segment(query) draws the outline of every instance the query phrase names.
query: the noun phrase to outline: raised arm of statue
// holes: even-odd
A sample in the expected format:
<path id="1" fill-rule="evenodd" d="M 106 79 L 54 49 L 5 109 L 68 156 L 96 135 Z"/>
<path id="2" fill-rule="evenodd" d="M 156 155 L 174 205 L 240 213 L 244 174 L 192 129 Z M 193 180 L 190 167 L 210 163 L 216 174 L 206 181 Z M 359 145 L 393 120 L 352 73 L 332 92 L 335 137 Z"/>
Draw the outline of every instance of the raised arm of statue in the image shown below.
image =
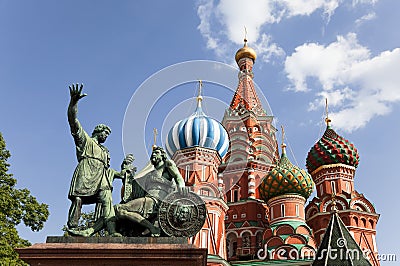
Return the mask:
<path id="1" fill-rule="evenodd" d="M 73 83 L 69 88 L 70 92 L 70 102 L 68 108 L 68 121 L 70 125 L 71 131 L 72 134 L 76 134 L 80 126 L 80 124 L 77 118 L 78 109 L 77 105 L 79 100 L 84 97 L 88 95 L 86 94 L 82 94 L 83 84 L 81 84 L 79 89 L 79 84 L 74 85 Z"/>
<path id="2" fill-rule="evenodd" d="M 79 87 L 79 84 L 74 85 L 73 83 L 69 88 L 70 94 L 70 102 L 69 104 L 67 113 L 69 125 L 70 125 L 71 133 L 73 136 L 77 145 L 78 145 L 79 140 L 78 140 L 81 127 L 79 120 L 77 118 L 78 109 L 77 105 L 79 100 L 84 97 L 88 95 L 86 94 L 82 94 L 83 85 L 82 83 Z"/>

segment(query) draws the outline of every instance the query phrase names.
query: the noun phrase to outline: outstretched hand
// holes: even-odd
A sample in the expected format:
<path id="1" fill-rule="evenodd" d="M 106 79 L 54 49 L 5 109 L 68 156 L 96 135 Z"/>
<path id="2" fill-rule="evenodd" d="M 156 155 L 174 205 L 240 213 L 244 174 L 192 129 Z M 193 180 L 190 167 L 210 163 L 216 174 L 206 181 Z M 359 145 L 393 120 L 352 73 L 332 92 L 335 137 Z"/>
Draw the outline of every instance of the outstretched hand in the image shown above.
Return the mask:
<path id="1" fill-rule="evenodd" d="M 178 191 L 182 196 L 187 197 L 190 192 L 190 188 L 185 186 L 186 187 L 178 187 Z"/>
<path id="2" fill-rule="evenodd" d="M 83 84 L 80 85 L 80 88 L 78 82 L 76 85 L 72 84 L 73 85 L 69 86 L 71 101 L 71 103 L 76 103 L 82 98 L 88 95 L 84 93 L 82 95 Z"/>
<path id="3" fill-rule="evenodd" d="M 124 160 L 125 163 L 128 164 L 132 164 L 135 159 L 134 155 L 132 154 L 127 154 Z"/>
<path id="4" fill-rule="evenodd" d="M 132 164 L 135 159 L 136 158 L 132 155 L 134 154 L 127 154 L 121 165 L 121 170 L 124 171 L 129 172 L 127 173 L 132 173 L 136 172 L 137 169 Z"/>

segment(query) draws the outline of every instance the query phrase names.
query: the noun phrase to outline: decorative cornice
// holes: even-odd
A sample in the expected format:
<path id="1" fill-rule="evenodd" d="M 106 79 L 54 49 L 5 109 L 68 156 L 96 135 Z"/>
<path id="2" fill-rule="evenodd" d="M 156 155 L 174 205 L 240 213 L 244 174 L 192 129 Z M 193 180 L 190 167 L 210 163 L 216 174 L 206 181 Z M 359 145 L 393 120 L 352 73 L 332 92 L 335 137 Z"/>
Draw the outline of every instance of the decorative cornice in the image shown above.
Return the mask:
<path id="1" fill-rule="evenodd" d="M 194 160 L 201 160 L 213 164 L 217 167 L 221 164 L 222 160 L 217 151 L 211 149 L 200 147 L 191 147 L 186 149 L 178 150 L 171 159 L 178 165 L 184 165 L 189 163 L 189 161 Z"/>
<path id="2" fill-rule="evenodd" d="M 278 203 L 283 202 L 290 199 L 291 200 L 295 200 L 303 202 L 304 205 L 306 201 L 306 200 L 304 197 L 298 194 L 286 194 L 282 195 L 276 196 L 268 200 L 267 205 L 269 206 L 274 203 Z"/>
<path id="3" fill-rule="evenodd" d="M 367 217 L 372 217 L 377 219 L 378 220 L 380 216 L 380 214 L 364 212 L 353 209 L 347 209 L 345 210 L 339 210 L 337 211 L 339 215 L 345 213 L 345 214 L 349 214 L 354 213 L 361 214 Z M 310 217 L 305 220 L 308 222 L 320 216 L 330 216 L 331 214 L 331 212 L 319 212 Z"/>
<path id="4" fill-rule="evenodd" d="M 315 174 L 324 169 L 329 169 L 342 167 L 348 169 L 355 171 L 356 168 L 352 166 L 347 165 L 342 163 L 338 163 L 336 164 L 322 165 L 313 171 L 311 174 L 314 177 Z"/>

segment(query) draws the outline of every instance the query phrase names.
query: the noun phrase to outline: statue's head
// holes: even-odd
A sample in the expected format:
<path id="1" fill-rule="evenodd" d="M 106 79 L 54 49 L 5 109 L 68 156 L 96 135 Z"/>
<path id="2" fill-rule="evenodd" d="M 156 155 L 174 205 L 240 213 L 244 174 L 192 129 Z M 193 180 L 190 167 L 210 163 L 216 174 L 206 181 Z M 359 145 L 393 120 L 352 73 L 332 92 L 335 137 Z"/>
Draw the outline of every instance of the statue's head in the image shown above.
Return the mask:
<path id="1" fill-rule="evenodd" d="M 98 124 L 94 129 L 92 133 L 92 137 L 96 137 L 99 143 L 104 143 L 109 135 L 110 135 L 111 131 L 110 127 L 107 127 L 109 126 L 102 124 Z"/>
<path id="2" fill-rule="evenodd" d="M 166 161 L 167 159 L 167 155 L 165 151 L 162 147 L 154 146 L 152 152 L 151 157 L 150 159 L 153 165 L 157 165 L 158 163 L 162 161 Z"/>

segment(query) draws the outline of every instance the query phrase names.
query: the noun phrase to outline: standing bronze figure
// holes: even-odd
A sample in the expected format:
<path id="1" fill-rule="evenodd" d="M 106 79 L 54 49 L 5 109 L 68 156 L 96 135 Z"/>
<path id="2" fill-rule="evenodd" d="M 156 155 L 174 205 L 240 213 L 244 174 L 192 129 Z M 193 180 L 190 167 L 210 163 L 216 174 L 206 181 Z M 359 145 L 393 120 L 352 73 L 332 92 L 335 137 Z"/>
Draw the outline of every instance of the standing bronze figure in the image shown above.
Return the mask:
<path id="1" fill-rule="evenodd" d="M 110 128 L 103 124 L 97 125 L 93 131 L 91 138 L 85 131 L 77 118 L 79 100 L 88 95 L 82 93 L 83 85 L 69 85 L 70 95 L 70 102 L 68 108 L 68 120 L 73 138 L 76 146 L 76 153 L 78 164 L 74 172 L 68 196 L 72 203 L 69 210 L 67 226 L 70 233 L 74 235 L 74 230 L 77 228 L 83 204 L 97 204 L 98 219 L 97 224 L 101 227 L 106 227 L 110 235 L 117 234 L 115 230 L 115 214 L 112 202 L 112 183 L 115 178 L 124 178 L 127 170 L 123 169 L 119 172 L 110 168 L 110 156 L 107 148 L 103 144 L 111 132 Z M 129 154 L 122 165 L 129 165 L 133 160 L 133 156 Z"/>

